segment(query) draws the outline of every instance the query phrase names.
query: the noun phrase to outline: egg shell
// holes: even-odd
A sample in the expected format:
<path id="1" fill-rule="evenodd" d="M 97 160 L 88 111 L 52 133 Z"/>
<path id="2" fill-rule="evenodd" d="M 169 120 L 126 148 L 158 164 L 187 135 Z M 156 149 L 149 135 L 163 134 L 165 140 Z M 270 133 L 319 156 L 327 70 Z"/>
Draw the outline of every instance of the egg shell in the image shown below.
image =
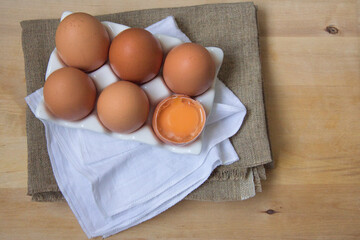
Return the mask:
<path id="1" fill-rule="evenodd" d="M 130 133 L 140 128 L 145 122 L 149 113 L 149 101 L 145 92 L 136 84 L 126 81 L 118 81 L 118 82 L 111 84 L 102 91 L 98 99 L 97 106 L 97 110 L 99 119 L 104 126 L 111 131 L 121 133 Z"/>
<path id="2" fill-rule="evenodd" d="M 159 73 L 163 58 L 163 53 L 160 42 L 149 32 L 143 29 L 137 28 L 131 28 L 123 31 L 114 38 L 111 44 L 109 52 L 109 61 L 113 70 L 119 78 L 139 84 L 144 83 L 154 78 Z"/>
<path id="3" fill-rule="evenodd" d="M 43 91 L 45 104 L 47 108 L 55 117 L 71 121 L 79 120 L 85 117 L 93 110 L 96 99 L 96 88 L 91 78 L 83 72 L 75 68 L 69 67 L 64 67 L 52 73 L 45 82 Z"/>
<path id="4" fill-rule="evenodd" d="M 85 13 L 74 13 L 71 14 L 61 21 L 57 29 L 55 38 L 56 46 L 59 55 L 66 65 L 78 68 L 87 72 L 92 71 L 100 67 L 107 61 L 110 42 L 109 36 L 104 26 L 94 17 Z"/>
<path id="5" fill-rule="evenodd" d="M 201 45 L 193 43 L 184 43 L 172 49 L 167 56 L 164 62 L 163 73 L 164 80 L 166 84 L 174 93 L 187 95 L 190 96 L 197 96 L 203 93 L 210 88 L 214 80 L 216 71 L 215 64 L 209 52 Z"/>
<path id="6" fill-rule="evenodd" d="M 163 142 L 172 145 L 177 145 L 182 146 L 194 142 L 200 135 L 204 128 L 206 120 L 206 113 L 201 103 L 185 95 L 175 94 L 162 100 L 156 107 L 154 111 L 152 122 L 153 129 L 157 137 Z"/>

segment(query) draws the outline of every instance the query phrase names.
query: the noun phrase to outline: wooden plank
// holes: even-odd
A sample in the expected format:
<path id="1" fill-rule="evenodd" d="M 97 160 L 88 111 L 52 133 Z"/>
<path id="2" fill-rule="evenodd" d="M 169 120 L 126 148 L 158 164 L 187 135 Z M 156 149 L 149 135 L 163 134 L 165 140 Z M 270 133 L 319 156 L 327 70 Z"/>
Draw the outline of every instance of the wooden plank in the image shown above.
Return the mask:
<path id="1" fill-rule="evenodd" d="M 284 183 L 291 184 L 306 184 L 321 183 L 325 184 L 350 183 L 359 182 L 360 174 L 358 157 L 360 153 L 360 127 L 358 123 L 360 116 L 360 53 L 358 37 L 335 38 L 303 37 L 263 37 L 260 41 L 264 84 L 270 136 L 277 167 L 272 173 L 274 177 L 271 183 L 278 184 Z"/>
<path id="2" fill-rule="evenodd" d="M 356 22 L 358 17 L 359 7 L 357 0 L 345 0 L 341 1 L 335 0 L 318 1 L 314 0 L 295 1 L 291 0 L 278 0 L 274 1 L 264 0 L 253 1 L 258 6 L 259 14 L 260 27 L 262 35 L 270 36 L 329 36 L 325 30 L 326 26 L 334 25 L 340 30 L 338 35 L 345 36 L 358 36 L 359 32 L 359 24 Z M 215 0 L 198 0 L 194 1 L 180 0 L 176 1 L 156 0 L 152 0 L 120 1 L 112 0 L 100 3 L 95 0 L 81 0 L 69 2 L 64 0 L 53 2 L 47 2 L 42 0 L 26 1 L 17 0 L 13 1 L 6 1 L 1 4 L 0 11 L 2 12 L 1 19 L 6 21 L 0 23 L 17 27 L 17 22 L 12 20 L 48 18 L 58 18 L 62 12 L 66 10 L 77 11 L 84 11 L 94 15 L 142 9 L 155 8 L 174 7 L 216 3 L 221 2 L 240 2 L 235 0 L 227 0 L 223 1 Z"/>
<path id="3" fill-rule="evenodd" d="M 264 192 L 253 199 L 240 202 L 231 202 L 219 203 L 192 201 L 183 201 L 156 217 L 148 221 L 114 236 L 110 239 L 198 239 L 331 239 L 356 239 L 360 234 L 358 226 L 358 217 L 360 213 L 360 202 L 358 197 L 360 193 L 359 185 L 343 185 L 339 184 L 327 185 L 312 184 L 307 186 L 303 185 L 294 186 L 288 185 L 266 185 Z M 65 203 L 38 203 L 30 202 L 28 197 L 24 196 L 26 189 L 0 189 L 0 204 L 5 207 L 0 209 L 0 239 L 41 239 L 45 237 L 49 239 L 84 239 L 85 236 L 72 213 Z"/>
<path id="4" fill-rule="evenodd" d="M 360 85 L 360 55 L 359 57 L 360 50 L 359 37 L 330 37 L 260 37 L 261 58 L 262 62 L 264 83 L 271 86 L 284 85 L 290 85 L 314 87 L 325 86 L 338 87 Z"/>

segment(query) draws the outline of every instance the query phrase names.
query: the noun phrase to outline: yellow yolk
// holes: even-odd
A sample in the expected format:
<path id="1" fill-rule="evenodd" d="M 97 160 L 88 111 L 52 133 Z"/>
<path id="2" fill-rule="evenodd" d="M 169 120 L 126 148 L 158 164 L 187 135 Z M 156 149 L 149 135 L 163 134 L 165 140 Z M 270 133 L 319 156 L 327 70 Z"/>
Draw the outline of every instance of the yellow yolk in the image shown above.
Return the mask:
<path id="1" fill-rule="evenodd" d="M 162 136 L 167 139 L 173 142 L 183 143 L 188 142 L 197 137 L 202 130 L 204 125 L 205 119 L 205 114 L 203 109 L 200 104 L 189 98 L 180 96 L 178 97 L 171 98 L 167 101 L 161 106 L 157 115 L 157 129 Z"/>

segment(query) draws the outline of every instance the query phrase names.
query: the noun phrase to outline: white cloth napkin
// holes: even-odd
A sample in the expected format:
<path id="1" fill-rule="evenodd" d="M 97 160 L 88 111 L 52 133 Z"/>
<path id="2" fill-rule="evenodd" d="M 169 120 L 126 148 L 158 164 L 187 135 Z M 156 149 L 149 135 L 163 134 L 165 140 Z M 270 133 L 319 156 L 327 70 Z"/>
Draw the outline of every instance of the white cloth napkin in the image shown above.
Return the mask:
<path id="1" fill-rule="evenodd" d="M 184 154 L 177 154 L 164 149 L 137 142 L 122 140 L 86 130 L 68 128 L 44 121 L 48 152 L 55 177 L 61 191 L 84 231 L 89 238 L 100 236 L 107 237 L 156 216 L 181 200 L 205 181 L 216 167 L 223 164 L 230 164 L 239 159 L 228 138 L 235 134 L 240 128 L 246 113 L 246 109 L 240 101 L 221 81 L 217 81 L 215 100 L 212 112 L 208 118 L 204 132 L 204 139 L 202 152 L 198 155 Z M 184 41 L 190 41 L 178 28 L 174 19 L 170 16 L 146 29 L 153 33 L 159 33 L 177 37 Z M 33 114 L 43 96 L 41 88 L 25 98 Z"/>

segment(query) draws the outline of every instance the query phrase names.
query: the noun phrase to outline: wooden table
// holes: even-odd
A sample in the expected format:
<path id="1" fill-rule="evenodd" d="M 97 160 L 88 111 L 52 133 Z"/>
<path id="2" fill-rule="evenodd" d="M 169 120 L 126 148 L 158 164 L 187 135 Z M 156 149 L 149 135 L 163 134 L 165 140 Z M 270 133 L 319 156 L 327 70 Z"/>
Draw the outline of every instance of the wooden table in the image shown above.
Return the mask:
<path id="1" fill-rule="evenodd" d="M 209 202 L 183 201 L 151 220 L 116 235 L 110 239 L 150 238 L 155 239 L 322 239 L 360 239 L 360 45 L 360 1 L 347 0 L 343 1 L 326 0 L 322 1 L 260 1 L 255 1 L 259 8 L 260 42 L 263 74 L 271 144 L 277 167 L 268 172 L 268 180 L 264 182 L 263 193 L 258 194 L 255 198 L 240 202 L 213 203 Z M 87 239 L 66 203 L 33 203 L 26 194 L 27 174 L 27 152 L 25 122 L 25 84 L 23 55 L 21 47 L 21 30 L 19 22 L 26 19 L 57 18 L 64 10 L 85 11 L 93 15 L 148 8 L 181 6 L 219 2 L 210 0 L 182 1 L 137 0 L 128 2 L 117 0 L 100 2 L 91 0 L 67 1 L 49 1 L 43 0 L 17 1 L 1 1 L 0 6 L 0 144 L 0 239 Z"/>

